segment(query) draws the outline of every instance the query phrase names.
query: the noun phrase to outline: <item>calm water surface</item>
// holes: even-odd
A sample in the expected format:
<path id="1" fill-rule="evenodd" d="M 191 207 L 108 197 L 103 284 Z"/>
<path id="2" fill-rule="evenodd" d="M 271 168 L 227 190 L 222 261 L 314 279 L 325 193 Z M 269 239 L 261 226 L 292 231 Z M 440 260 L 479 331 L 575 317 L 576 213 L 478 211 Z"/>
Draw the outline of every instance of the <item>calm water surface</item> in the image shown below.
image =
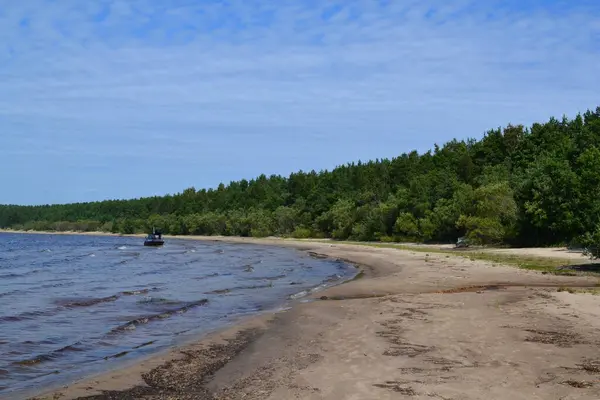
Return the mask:
<path id="1" fill-rule="evenodd" d="M 284 306 L 292 299 L 300 298 L 309 292 L 342 282 L 357 273 L 353 267 L 341 262 L 315 259 L 294 250 L 266 246 L 166 239 L 166 246 L 159 248 L 144 247 L 140 238 L 49 235 L 0 234 L 0 398 L 19 398 L 22 393 L 111 368 L 124 360 L 133 360 L 208 331 L 223 327 L 242 316 Z"/>

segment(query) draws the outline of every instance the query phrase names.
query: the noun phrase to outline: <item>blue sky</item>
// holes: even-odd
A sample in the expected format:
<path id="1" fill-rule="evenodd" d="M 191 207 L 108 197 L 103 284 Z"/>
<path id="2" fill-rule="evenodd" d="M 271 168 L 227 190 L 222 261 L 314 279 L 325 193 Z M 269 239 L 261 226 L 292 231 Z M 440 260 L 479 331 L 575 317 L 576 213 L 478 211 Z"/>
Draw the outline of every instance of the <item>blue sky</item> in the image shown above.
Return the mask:
<path id="1" fill-rule="evenodd" d="M 266 174 L 330 168 L 349 161 L 396 156 L 414 149 L 424 151 L 453 138 L 481 137 L 486 130 L 511 123 L 530 123 L 565 114 L 571 116 L 600 104 L 600 1 L 492 0 L 488 1 L 312 0 L 222 0 L 23 0 L 0 2 L 0 155 L 4 166 L 0 170 L 0 203 L 36 204 L 126 198 L 178 192 L 188 187 L 215 187 L 219 183 Z"/>

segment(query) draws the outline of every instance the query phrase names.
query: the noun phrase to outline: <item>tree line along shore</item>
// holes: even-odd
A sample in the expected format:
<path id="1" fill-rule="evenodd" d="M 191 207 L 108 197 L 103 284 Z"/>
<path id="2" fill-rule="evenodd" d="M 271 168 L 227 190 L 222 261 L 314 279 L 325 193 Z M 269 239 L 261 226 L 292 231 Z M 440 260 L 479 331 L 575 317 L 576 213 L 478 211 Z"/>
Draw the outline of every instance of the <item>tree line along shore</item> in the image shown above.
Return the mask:
<path id="1" fill-rule="evenodd" d="M 148 232 L 152 227 L 160 227 L 165 234 L 181 235 L 280 236 L 300 238 L 330 238 L 344 240 L 398 242 L 403 241 L 434 242 L 453 242 L 463 235 L 475 244 L 502 244 L 519 246 L 580 245 L 595 249 L 600 243 L 600 107 L 571 118 L 552 119 L 528 127 L 512 125 L 488 131 L 481 139 L 453 140 L 422 154 L 413 151 L 394 158 L 346 164 L 331 170 L 292 173 L 289 177 L 273 175 L 221 184 L 215 189 L 187 189 L 178 194 L 134 199 L 37 206 L 0 205 L 0 228 L 19 230 L 50 231 L 99 231 L 128 234 Z"/>

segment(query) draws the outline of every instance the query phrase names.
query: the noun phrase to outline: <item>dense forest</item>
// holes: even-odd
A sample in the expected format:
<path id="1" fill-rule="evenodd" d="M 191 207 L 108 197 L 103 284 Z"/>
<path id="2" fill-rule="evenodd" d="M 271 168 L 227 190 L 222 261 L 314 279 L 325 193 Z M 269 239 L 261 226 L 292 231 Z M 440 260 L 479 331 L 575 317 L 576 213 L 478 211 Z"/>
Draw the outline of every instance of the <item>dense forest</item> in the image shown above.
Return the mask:
<path id="1" fill-rule="evenodd" d="M 464 235 L 474 243 L 528 246 L 579 243 L 600 243 L 600 107 L 573 118 L 551 119 L 545 123 L 535 123 L 529 128 L 511 125 L 487 132 L 481 140 L 453 140 L 421 155 L 414 151 L 395 158 L 347 164 L 328 171 L 293 172 L 289 177 L 260 175 L 257 179 L 236 181 L 210 190 L 189 188 L 178 194 L 147 198 L 45 206 L 0 205 L 0 227 L 27 230 L 55 230 L 102 231 L 127 233 L 148 232 L 154 225 L 168 234 L 225 235 L 254 236 L 328 237 L 336 239 L 394 241 L 453 242 Z"/>

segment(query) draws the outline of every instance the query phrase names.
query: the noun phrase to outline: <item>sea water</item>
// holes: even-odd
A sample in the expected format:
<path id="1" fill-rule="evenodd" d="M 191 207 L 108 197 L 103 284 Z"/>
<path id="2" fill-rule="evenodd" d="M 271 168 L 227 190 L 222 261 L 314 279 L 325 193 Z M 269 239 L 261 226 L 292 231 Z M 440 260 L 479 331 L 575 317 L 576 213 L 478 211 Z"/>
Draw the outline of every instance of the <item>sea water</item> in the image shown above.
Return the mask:
<path id="1" fill-rule="evenodd" d="M 288 302 L 318 289 L 337 284 L 354 276 L 355 268 L 343 262 L 314 258 L 295 250 L 270 246 L 167 239 L 164 247 L 143 247 L 143 239 L 128 237 L 61 235 L 4 234 L 0 235 L 0 398 L 9 397 L 113 368 L 125 360 L 135 360 L 180 343 L 185 338 L 195 337 L 230 324 L 241 317 L 286 306 Z"/>

